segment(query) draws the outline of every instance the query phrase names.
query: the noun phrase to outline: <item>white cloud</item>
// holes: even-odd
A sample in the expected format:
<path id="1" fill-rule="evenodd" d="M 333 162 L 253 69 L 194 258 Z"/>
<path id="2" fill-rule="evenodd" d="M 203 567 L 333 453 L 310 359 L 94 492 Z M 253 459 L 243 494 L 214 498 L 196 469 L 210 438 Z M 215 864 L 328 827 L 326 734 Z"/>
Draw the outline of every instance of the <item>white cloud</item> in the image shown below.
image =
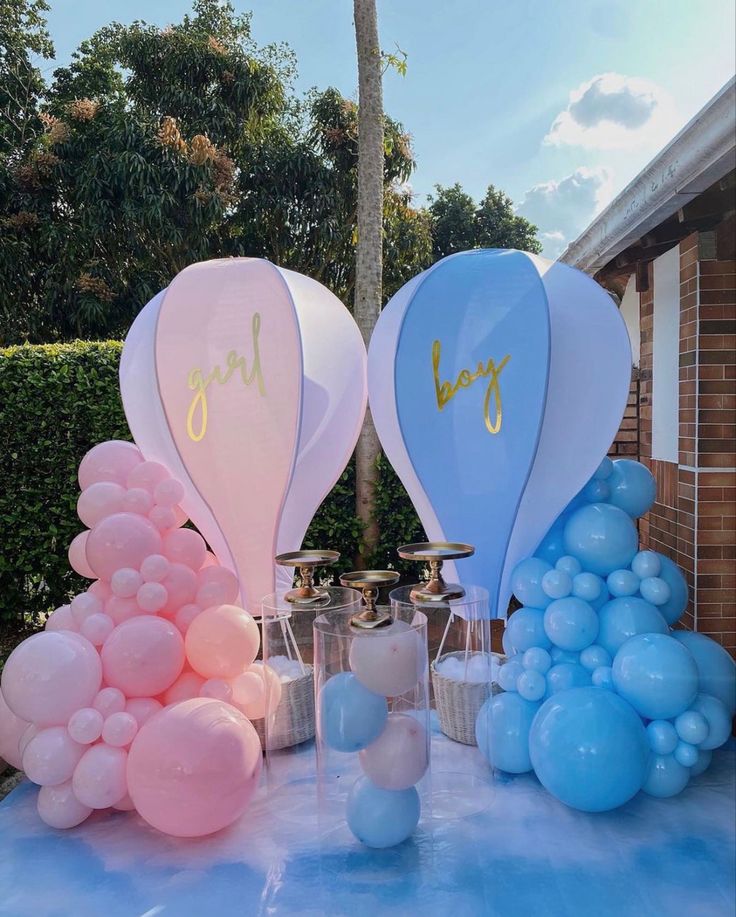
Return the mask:
<path id="1" fill-rule="evenodd" d="M 604 168 L 594 168 L 581 167 L 560 180 L 552 180 L 537 184 L 527 191 L 516 211 L 538 226 L 546 257 L 555 258 L 563 251 L 567 243 L 576 237 L 590 221 L 612 198 L 612 177 L 610 171 Z"/>
<path id="2" fill-rule="evenodd" d="M 588 148 L 609 149 L 626 149 L 641 146 L 658 147 L 667 142 L 675 132 L 678 123 L 675 106 L 670 96 L 657 84 L 644 79 L 612 73 L 603 73 L 582 84 L 570 93 L 568 105 L 555 119 L 543 142 L 553 145 L 575 145 Z"/>

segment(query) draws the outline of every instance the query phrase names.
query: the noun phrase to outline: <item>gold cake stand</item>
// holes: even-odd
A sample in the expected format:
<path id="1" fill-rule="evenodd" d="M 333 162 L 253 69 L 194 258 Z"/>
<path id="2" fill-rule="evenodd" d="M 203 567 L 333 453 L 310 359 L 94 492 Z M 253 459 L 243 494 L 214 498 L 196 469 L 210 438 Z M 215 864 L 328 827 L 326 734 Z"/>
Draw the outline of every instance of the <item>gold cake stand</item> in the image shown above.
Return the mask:
<path id="1" fill-rule="evenodd" d="M 430 564 L 430 580 L 425 584 L 418 584 L 412 588 L 410 595 L 411 601 L 419 603 L 439 603 L 461 598 L 465 595 L 465 590 L 458 584 L 447 584 L 442 575 L 443 561 L 465 558 L 474 555 L 475 547 L 469 544 L 456 542 L 426 542 L 404 545 L 398 548 L 398 554 L 403 559 Z"/>
<path id="2" fill-rule="evenodd" d="M 373 629 L 390 625 L 392 621 L 391 615 L 387 611 L 376 609 L 376 602 L 380 588 L 395 584 L 399 579 L 399 573 L 391 570 L 371 570 L 367 571 L 353 571 L 339 576 L 342 586 L 361 589 L 365 606 L 363 611 L 352 617 L 351 622 L 352 626 L 364 629 Z"/>
<path id="3" fill-rule="evenodd" d="M 325 589 L 314 586 L 314 568 L 331 565 L 337 562 L 341 556 L 339 552 L 328 550 L 302 550 L 276 555 L 275 562 L 280 566 L 297 567 L 301 585 L 287 592 L 284 597 L 286 601 L 298 606 L 313 608 L 328 604 L 330 600 L 329 592 Z"/>

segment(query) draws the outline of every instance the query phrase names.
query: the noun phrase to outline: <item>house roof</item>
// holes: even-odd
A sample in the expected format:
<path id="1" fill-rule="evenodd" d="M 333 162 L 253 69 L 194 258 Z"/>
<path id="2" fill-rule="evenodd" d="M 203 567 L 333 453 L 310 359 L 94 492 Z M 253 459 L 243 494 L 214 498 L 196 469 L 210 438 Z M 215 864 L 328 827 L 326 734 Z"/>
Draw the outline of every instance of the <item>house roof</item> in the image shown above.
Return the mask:
<path id="1" fill-rule="evenodd" d="M 736 168 L 736 78 L 732 78 L 706 105 L 565 250 L 559 260 L 594 275 L 628 248 L 675 214 L 682 214 L 688 204 Z"/>

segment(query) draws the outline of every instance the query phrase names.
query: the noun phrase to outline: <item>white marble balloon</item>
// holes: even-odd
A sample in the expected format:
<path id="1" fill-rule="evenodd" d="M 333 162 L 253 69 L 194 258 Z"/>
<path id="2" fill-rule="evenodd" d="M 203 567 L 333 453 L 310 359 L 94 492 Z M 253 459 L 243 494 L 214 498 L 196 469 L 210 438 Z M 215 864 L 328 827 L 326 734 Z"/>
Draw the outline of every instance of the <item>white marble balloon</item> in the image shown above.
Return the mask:
<path id="1" fill-rule="evenodd" d="M 362 633 L 353 639 L 349 656 L 351 669 L 364 686 L 375 693 L 390 697 L 400 696 L 414 688 L 423 673 L 426 662 L 423 645 L 416 632 L 405 622 L 397 620 L 387 627 Z"/>
<path id="2" fill-rule="evenodd" d="M 376 786 L 390 790 L 403 790 L 415 785 L 422 777 L 428 768 L 428 738 L 427 731 L 419 720 L 411 715 L 400 713 L 390 713 L 381 734 L 375 741 L 359 752 L 360 762 L 364 772 Z"/>

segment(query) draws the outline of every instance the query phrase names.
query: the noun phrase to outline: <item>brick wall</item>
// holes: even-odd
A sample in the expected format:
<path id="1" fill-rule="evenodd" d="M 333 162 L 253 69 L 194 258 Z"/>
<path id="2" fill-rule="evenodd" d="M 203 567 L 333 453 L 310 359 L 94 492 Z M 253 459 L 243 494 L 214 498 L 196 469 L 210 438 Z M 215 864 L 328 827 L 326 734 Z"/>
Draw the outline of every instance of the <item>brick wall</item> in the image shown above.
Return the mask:
<path id="1" fill-rule="evenodd" d="M 639 454 L 639 367 L 632 367 L 632 375 L 627 403 L 620 428 L 608 452 L 610 458 L 637 458 Z"/>

